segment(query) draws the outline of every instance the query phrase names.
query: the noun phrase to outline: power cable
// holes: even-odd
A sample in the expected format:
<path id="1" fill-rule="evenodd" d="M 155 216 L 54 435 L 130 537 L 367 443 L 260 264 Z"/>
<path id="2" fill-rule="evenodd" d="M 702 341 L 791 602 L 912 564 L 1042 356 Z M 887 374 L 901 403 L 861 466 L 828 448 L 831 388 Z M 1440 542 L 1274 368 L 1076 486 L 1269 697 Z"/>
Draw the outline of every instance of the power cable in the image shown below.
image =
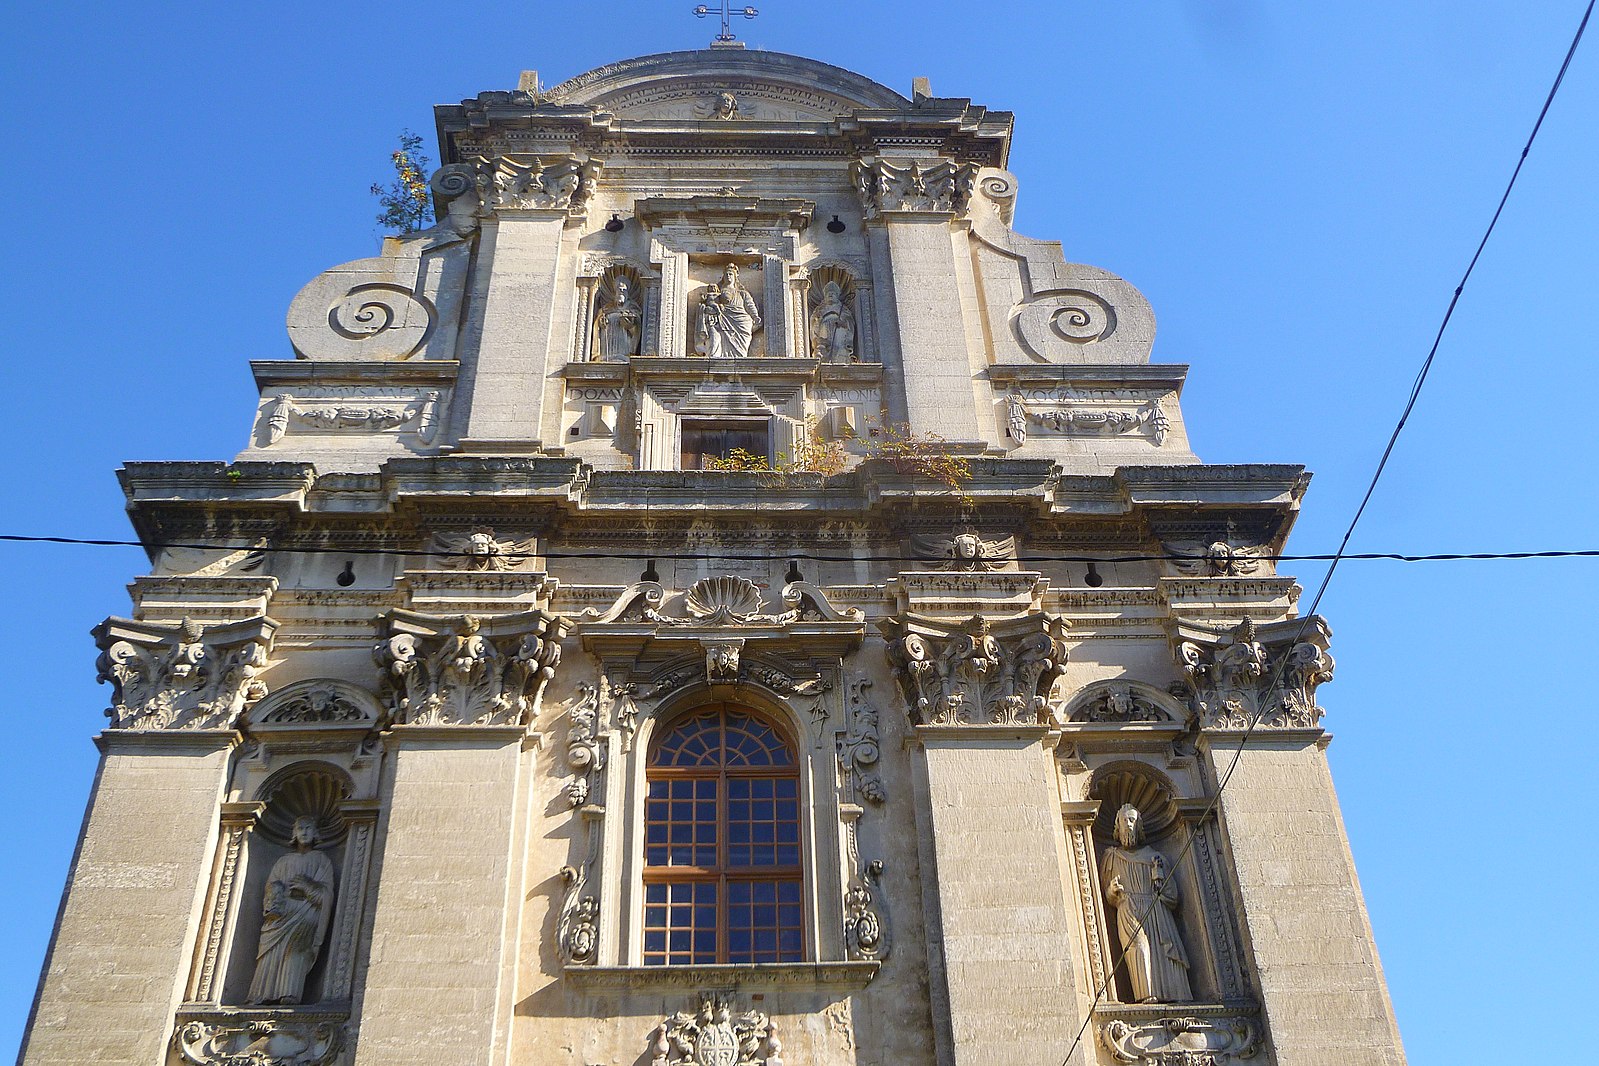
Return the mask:
<path id="1" fill-rule="evenodd" d="M 1493 215 L 1452 296 L 1431 347 L 1419 371 L 1399 419 L 1394 428 L 1363 497 L 1291 642 L 1289 648 L 1301 641 L 1340 563 L 1346 556 L 1346 548 L 1377 487 L 1401 433 L 1418 400 L 1446 330 L 1463 291 L 1501 215 L 1532 146 L 1566 74 L 1595 6 L 1595 0 L 1589 1 L 1566 54 Z M 1196 824 L 1204 825 L 1213 814 L 1238 765 L 1244 749 L 1259 722 L 1264 707 L 1257 707 L 1236 743 L 1231 760 Z M 1061 1063 L 1067 1066 L 1093 1019 L 1093 1014 L 1131 948 L 1131 943 L 1125 945 L 1098 988 L 1082 1023 Z M 1281 653 L 1268 681 L 1261 691 L 1274 691 L 1289 657 Z M 1155 907 L 1162 906 L 1158 891 L 1140 917 L 1139 926 L 1144 928 Z M 1177 868 L 1192 847 L 1194 838 L 1191 834 L 1172 864 Z"/>
<path id="2" fill-rule="evenodd" d="M 241 552 L 449 558 L 461 558 L 462 551 L 329 545 L 309 546 L 199 542 L 143 542 L 138 540 L 44 535 L 0 534 L 0 542 L 110 547 L 139 547 L 148 550 L 175 549 Z M 890 554 L 839 555 L 797 550 L 754 555 L 721 552 L 665 553 L 642 549 L 634 551 L 564 552 L 560 551 L 500 552 L 495 557 L 510 560 L 624 560 L 766 562 L 779 558 L 815 562 L 858 563 L 932 563 L 934 557 Z M 1409 563 L 1453 561 L 1491 561 L 1574 558 L 1599 558 L 1599 549 L 1556 549 L 1527 551 L 1411 554 L 1394 552 L 1281 554 L 1253 553 L 1246 557 L 1251 562 L 1395 561 Z M 1207 555 L 1171 552 L 1139 554 L 1024 554 L 1014 560 L 1020 564 L 1043 563 L 1113 564 L 1118 563 L 1169 562 L 1206 563 Z"/>

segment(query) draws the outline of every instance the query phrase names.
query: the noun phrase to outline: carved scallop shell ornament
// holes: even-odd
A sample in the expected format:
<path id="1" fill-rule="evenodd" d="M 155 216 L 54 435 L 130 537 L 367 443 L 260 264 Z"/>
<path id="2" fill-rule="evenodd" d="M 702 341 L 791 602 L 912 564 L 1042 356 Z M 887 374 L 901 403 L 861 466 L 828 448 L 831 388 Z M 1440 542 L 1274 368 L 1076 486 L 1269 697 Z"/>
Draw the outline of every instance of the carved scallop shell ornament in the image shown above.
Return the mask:
<path id="1" fill-rule="evenodd" d="M 707 625 L 741 621 L 748 616 L 758 612 L 761 604 L 761 594 L 758 586 L 746 578 L 733 576 L 720 576 L 699 580 L 685 594 L 684 606 L 688 613 Z"/>

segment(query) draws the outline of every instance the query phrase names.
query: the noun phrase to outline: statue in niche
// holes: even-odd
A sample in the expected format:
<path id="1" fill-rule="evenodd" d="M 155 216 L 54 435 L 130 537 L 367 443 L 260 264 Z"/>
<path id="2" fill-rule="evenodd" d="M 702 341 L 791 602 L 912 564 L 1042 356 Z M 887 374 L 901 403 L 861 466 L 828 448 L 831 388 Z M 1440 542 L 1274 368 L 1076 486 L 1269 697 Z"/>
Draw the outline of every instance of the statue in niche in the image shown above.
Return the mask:
<path id="1" fill-rule="evenodd" d="M 623 360 L 637 354 L 641 337 L 642 311 L 639 303 L 633 294 L 633 285 L 627 275 L 618 273 L 614 278 L 609 296 L 600 306 L 596 314 L 596 358 L 602 360 Z"/>
<path id="2" fill-rule="evenodd" d="M 840 284 L 835 281 L 829 281 L 824 285 L 821 301 L 810 317 L 811 355 L 827 362 L 855 362 L 856 323 L 854 313 L 846 306 Z"/>
<path id="3" fill-rule="evenodd" d="M 314 816 L 301 816 L 293 823 L 292 840 L 295 851 L 276 860 L 267 877 L 256 968 L 247 999 L 251 1004 L 297 1004 L 303 1000 L 307 978 L 319 955 L 329 924 L 335 896 L 335 876 L 331 859 L 316 849 L 318 824 Z"/>
<path id="4" fill-rule="evenodd" d="M 1144 844 L 1140 812 L 1131 804 L 1123 804 L 1115 816 L 1114 829 L 1117 846 L 1106 849 L 1100 870 L 1108 899 L 1114 910 L 1135 1002 L 1181 1003 L 1193 1000 L 1188 974 L 1190 964 L 1177 926 L 1176 909 L 1180 901 L 1179 888 L 1163 854 Z"/>
<path id="5" fill-rule="evenodd" d="M 710 357 L 743 357 L 748 355 L 754 334 L 763 327 L 754 297 L 740 284 L 738 266 L 730 263 L 726 267 L 719 282 L 702 289 L 696 329 L 696 353 Z"/>

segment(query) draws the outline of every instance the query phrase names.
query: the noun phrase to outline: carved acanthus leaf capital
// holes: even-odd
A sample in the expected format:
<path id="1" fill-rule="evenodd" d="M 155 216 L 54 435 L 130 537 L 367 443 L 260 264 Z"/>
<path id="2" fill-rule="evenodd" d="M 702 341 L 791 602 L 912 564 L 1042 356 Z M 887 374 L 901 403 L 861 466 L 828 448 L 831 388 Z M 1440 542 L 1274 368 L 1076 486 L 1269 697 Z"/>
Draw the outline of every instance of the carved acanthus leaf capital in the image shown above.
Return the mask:
<path id="1" fill-rule="evenodd" d="M 505 155 L 492 158 L 480 157 L 477 162 L 481 173 L 486 179 L 486 198 L 488 205 L 495 209 L 540 209 L 563 210 L 574 216 L 582 215 L 597 186 L 602 164 L 596 160 L 585 160 L 574 157 L 553 157 Z"/>
<path id="2" fill-rule="evenodd" d="M 101 652 L 97 660 L 98 680 L 113 684 L 113 702 L 106 712 L 113 728 L 152 729 L 208 729 L 233 727 L 244 709 L 266 695 L 267 688 L 257 675 L 265 668 L 277 622 L 261 617 L 206 627 L 187 619 L 175 625 L 111 618 L 95 628 L 94 635 Z"/>
<path id="3" fill-rule="evenodd" d="M 889 641 L 889 659 L 896 669 L 914 722 L 923 725 L 1035 725 L 1044 722 L 1051 691 L 1064 670 L 1067 656 L 1064 640 L 1066 621 L 1040 611 L 994 621 L 977 614 L 961 623 L 908 614 L 879 624 Z"/>
<path id="4" fill-rule="evenodd" d="M 538 610 L 498 616 L 436 616 L 395 609 L 385 620 L 386 635 L 373 652 L 383 674 L 383 694 L 394 723 L 418 725 L 469 724 L 491 725 L 525 725 L 533 720 L 544 688 L 560 660 L 560 644 L 567 622 Z"/>
<path id="5" fill-rule="evenodd" d="M 1326 622 L 1318 616 L 1259 625 L 1246 618 L 1230 631 L 1221 632 L 1184 623 L 1177 624 L 1172 631 L 1173 650 L 1188 679 L 1188 695 L 1203 727 L 1223 729 L 1272 728 L 1317 728 L 1324 712 L 1314 698 L 1318 687 L 1333 677 L 1334 662 L 1328 651 L 1331 634 Z"/>
<path id="6" fill-rule="evenodd" d="M 866 218 L 871 219 L 898 212 L 941 212 L 957 214 L 965 211 L 970 202 L 979 167 L 971 163 L 959 163 L 949 159 L 886 159 L 878 157 L 865 157 L 855 162 L 852 169 L 853 180 Z"/>

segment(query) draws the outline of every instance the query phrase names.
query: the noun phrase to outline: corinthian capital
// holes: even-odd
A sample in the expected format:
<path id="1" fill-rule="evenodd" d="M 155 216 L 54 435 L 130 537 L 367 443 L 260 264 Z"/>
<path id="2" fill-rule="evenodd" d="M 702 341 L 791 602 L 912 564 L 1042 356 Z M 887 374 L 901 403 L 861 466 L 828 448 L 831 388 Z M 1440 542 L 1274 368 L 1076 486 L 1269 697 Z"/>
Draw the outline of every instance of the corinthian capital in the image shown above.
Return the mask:
<path id="1" fill-rule="evenodd" d="M 113 702 L 106 712 L 114 729 L 209 729 L 234 727 L 243 709 L 265 696 L 268 689 L 257 676 L 267 664 L 267 657 L 278 622 L 262 617 L 205 627 L 189 619 L 177 624 L 149 623 L 111 617 L 93 630 L 98 649 L 98 680 L 113 684 Z"/>
<path id="2" fill-rule="evenodd" d="M 1319 686 L 1333 678 L 1334 662 L 1328 651 L 1331 633 L 1325 621 L 1317 615 L 1306 620 L 1292 619 L 1258 626 L 1247 618 L 1230 631 L 1218 631 L 1183 623 L 1172 631 L 1173 649 L 1188 679 L 1193 707 L 1204 727 L 1224 729 L 1271 728 L 1316 728 L 1324 712 L 1314 697 Z"/>
<path id="3" fill-rule="evenodd" d="M 1066 624 L 1061 617 L 1035 612 L 994 622 L 978 614 L 961 623 L 907 615 L 880 624 L 889 641 L 889 657 L 897 672 L 915 725 L 1035 725 L 1044 722 L 1051 691 L 1064 670 L 1067 655 L 1063 640 Z"/>
<path id="4" fill-rule="evenodd" d="M 566 621 L 537 610 L 498 616 L 438 616 L 395 609 L 385 621 L 386 636 L 373 651 L 383 674 L 382 692 L 394 723 L 418 725 L 527 725 L 536 714 L 544 688 L 559 662 Z"/>
<path id="5" fill-rule="evenodd" d="M 852 169 L 853 180 L 867 219 L 895 212 L 964 212 L 970 202 L 978 170 L 975 164 L 959 163 L 947 158 L 923 159 L 890 159 L 868 156 L 856 161 Z"/>

